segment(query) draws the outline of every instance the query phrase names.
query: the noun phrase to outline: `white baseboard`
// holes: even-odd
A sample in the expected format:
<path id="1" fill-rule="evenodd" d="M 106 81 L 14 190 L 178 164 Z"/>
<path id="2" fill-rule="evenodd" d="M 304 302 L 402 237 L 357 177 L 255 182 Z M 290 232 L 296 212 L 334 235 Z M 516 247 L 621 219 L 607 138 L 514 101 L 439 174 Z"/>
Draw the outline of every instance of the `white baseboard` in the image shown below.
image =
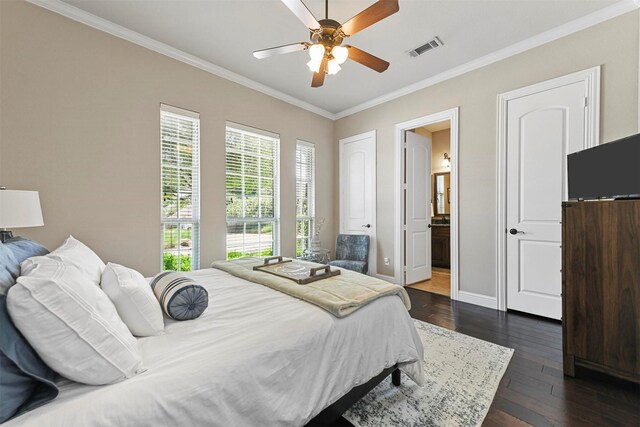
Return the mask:
<path id="1" fill-rule="evenodd" d="M 493 309 L 497 309 L 497 300 L 495 297 L 491 297 L 471 292 L 463 291 L 459 290 L 458 293 L 458 301 L 464 302 L 489 308 Z"/>
<path id="2" fill-rule="evenodd" d="M 396 284 L 395 277 L 381 274 L 375 273 L 371 273 L 372 276 L 385 281 Z"/>

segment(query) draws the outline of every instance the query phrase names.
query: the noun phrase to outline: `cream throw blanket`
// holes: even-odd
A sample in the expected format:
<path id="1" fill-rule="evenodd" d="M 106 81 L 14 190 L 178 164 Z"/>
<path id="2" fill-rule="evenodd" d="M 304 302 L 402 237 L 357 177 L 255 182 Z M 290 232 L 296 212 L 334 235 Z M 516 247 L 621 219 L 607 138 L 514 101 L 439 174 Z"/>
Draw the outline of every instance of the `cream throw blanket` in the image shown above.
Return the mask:
<path id="1" fill-rule="evenodd" d="M 322 308 L 339 318 L 346 316 L 378 298 L 389 295 L 396 295 L 402 300 L 408 311 L 411 307 L 408 295 L 403 287 L 369 276 L 343 269 L 340 275 L 317 281 L 304 285 L 300 285 L 291 280 L 273 275 L 269 273 L 253 270 L 254 266 L 264 265 L 263 258 L 242 258 L 237 260 L 213 262 L 212 268 L 219 269 L 240 278 L 263 285 L 318 306 Z M 319 264 L 297 261 L 314 266 L 319 266 Z"/>

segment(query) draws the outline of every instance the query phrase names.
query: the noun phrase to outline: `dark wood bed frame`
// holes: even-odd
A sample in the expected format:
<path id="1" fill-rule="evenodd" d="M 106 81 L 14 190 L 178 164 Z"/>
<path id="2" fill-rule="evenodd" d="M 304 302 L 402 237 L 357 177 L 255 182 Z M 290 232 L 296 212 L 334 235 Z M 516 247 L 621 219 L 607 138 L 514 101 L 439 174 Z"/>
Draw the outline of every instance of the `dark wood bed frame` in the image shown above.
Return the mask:
<path id="1" fill-rule="evenodd" d="M 314 426 L 334 423 L 350 408 L 359 400 L 363 397 L 390 375 L 392 378 L 392 383 L 396 386 L 401 386 L 401 374 L 397 364 L 384 370 L 379 374 L 364 384 L 357 386 L 352 389 L 344 396 L 322 411 L 308 423 L 308 426 Z"/>

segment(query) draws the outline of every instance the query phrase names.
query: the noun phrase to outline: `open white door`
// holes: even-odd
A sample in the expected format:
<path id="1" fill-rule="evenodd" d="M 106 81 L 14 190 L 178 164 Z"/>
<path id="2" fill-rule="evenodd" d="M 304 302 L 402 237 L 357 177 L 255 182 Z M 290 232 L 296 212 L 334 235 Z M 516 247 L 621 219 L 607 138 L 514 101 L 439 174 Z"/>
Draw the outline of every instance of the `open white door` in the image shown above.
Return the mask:
<path id="1" fill-rule="evenodd" d="M 406 203 L 405 216 L 405 259 L 406 271 L 405 284 L 410 284 L 426 280 L 431 278 L 431 230 L 429 226 L 431 221 L 431 164 L 432 142 L 430 138 L 406 130 L 405 135 L 405 165 L 406 176 L 405 187 L 406 191 L 405 196 Z"/>
<path id="2" fill-rule="evenodd" d="M 340 179 L 339 183 L 340 199 L 340 234 L 365 234 L 370 236 L 369 267 L 369 275 L 376 275 L 375 226 L 375 171 L 376 163 L 375 152 L 376 148 L 375 131 L 340 140 Z"/>
<path id="3" fill-rule="evenodd" d="M 507 104 L 507 117 L 506 248 L 507 308 L 556 319 L 561 319 L 561 202 L 566 196 L 566 155 L 586 147 L 585 83 L 576 82 L 509 100 Z"/>

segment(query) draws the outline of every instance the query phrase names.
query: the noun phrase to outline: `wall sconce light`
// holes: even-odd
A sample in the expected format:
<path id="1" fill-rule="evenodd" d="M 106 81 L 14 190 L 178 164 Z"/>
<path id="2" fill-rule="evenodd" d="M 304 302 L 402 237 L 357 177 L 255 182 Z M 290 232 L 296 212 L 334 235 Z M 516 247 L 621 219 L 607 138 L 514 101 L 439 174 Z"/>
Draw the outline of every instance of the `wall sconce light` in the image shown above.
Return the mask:
<path id="1" fill-rule="evenodd" d="M 445 151 L 444 155 L 444 159 L 442 163 L 444 165 L 442 166 L 450 167 L 451 163 L 451 157 Z"/>

